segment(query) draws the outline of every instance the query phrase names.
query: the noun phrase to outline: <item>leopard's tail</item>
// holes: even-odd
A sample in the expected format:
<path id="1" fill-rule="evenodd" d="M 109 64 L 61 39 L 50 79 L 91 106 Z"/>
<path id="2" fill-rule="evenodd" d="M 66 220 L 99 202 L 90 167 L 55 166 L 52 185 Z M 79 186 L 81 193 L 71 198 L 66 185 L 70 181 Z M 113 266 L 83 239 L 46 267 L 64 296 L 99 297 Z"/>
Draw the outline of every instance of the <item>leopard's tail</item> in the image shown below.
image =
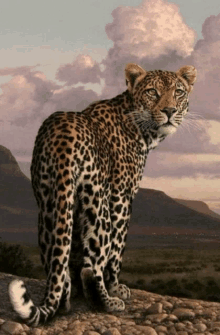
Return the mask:
<path id="1" fill-rule="evenodd" d="M 22 280 L 14 280 L 10 283 L 8 288 L 9 296 L 13 308 L 26 323 L 32 326 L 36 326 L 43 323 L 55 315 L 63 299 L 65 303 L 66 310 L 70 309 L 70 295 L 71 281 L 69 275 L 69 267 L 68 267 L 71 248 L 71 242 L 73 222 L 73 216 L 74 188 L 73 183 L 70 179 L 71 174 L 58 178 L 58 189 L 56 198 L 53 200 L 55 204 L 53 212 L 48 213 L 42 212 L 41 215 L 42 224 L 47 227 L 47 231 L 50 231 L 51 245 L 45 258 L 47 277 L 46 290 L 44 300 L 40 306 L 35 305 L 28 293 L 25 285 Z"/>
<path id="2" fill-rule="evenodd" d="M 11 282 L 8 287 L 9 297 L 14 310 L 16 311 L 21 318 L 22 319 L 26 320 L 26 323 L 31 325 L 32 326 L 36 327 L 39 323 L 44 323 L 48 318 L 48 316 L 53 316 L 55 312 L 52 307 L 42 306 L 39 307 L 35 306 L 27 291 L 27 289 L 23 281 L 18 279 L 17 279 Z"/>

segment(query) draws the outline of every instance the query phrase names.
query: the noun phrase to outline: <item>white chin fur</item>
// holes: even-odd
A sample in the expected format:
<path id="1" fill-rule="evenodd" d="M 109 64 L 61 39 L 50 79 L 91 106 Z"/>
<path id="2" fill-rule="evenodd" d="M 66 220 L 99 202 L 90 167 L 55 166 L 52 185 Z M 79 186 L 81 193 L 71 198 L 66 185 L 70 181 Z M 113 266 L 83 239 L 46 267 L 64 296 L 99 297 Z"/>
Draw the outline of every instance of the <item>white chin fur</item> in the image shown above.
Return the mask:
<path id="1" fill-rule="evenodd" d="M 172 134 L 176 132 L 177 128 L 171 125 L 169 126 L 161 126 L 158 130 L 159 134 L 163 135 L 167 135 Z"/>

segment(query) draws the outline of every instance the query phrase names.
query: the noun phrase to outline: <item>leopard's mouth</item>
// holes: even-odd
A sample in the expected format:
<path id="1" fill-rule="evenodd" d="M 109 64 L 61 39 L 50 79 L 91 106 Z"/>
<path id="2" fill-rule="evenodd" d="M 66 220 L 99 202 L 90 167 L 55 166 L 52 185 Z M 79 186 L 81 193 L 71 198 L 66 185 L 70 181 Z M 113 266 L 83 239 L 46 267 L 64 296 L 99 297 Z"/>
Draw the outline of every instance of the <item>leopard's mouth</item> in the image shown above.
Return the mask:
<path id="1" fill-rule="evenodd" d="M 177 128 L 169 119 L 166 123 L 162 124 L 163 127 L 167 127 L 172 126 L 176 128 Z"/>

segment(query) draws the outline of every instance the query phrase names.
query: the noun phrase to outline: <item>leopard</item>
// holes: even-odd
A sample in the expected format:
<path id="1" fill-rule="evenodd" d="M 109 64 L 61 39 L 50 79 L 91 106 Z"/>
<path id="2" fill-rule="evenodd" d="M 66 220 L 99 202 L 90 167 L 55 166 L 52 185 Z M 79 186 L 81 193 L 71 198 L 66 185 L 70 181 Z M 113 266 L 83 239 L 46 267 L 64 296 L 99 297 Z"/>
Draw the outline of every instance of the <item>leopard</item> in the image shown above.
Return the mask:
<path id="1" fill-rule="evenodd" d="M 169 134 L 174 134 L 189 110 L 189 97 L 196 79 L 197 72 L 194 66 L 188 65 L 182 67 L 176 72 L 164 70 L 146 70 L 134 63 L 130 63 L 125 66 L 126 90 L 114 98 L 94 102 L 82 111 L 57 111 L 44 120 L 38 132 L 34 146 L 31 167 L 32 186 L 39 210 L 38 219 L 38 236 L 41 258 L 47 277 L 44 299 L 40 305 L 35 305 L 22 279 L 13 280 L 9 285 L 8 291 L 12 307 L 27 324 L 34 326 L 42 324 L 54 317 L 62 304 L 67 312 L 71 310 L 71 280 L 70 259 L 78 254 L 81 258 L 79 277 L 85 297 L 89 299 L 90 295 L 88 282 L 92 281 L 95 288 L 95 294 L 106 311 L 111 312 L 119 312 L 125 309 L 125 300 L 130 298 L 130 289 L 125 285 L 119 283 L 119 278 L 132 208 L 132 202 L 139 189 L 148 153 L 157 147 Z"/>

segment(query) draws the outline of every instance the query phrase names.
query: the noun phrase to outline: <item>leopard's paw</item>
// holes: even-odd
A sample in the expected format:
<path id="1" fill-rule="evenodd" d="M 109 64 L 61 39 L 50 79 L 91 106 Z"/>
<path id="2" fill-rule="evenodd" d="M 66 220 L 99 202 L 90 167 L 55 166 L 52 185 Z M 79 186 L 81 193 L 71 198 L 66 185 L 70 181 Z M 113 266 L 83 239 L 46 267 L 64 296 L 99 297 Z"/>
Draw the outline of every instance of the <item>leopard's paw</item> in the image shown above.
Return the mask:
<path id="1" fill-rule="evenodd" d="M 123 311 L 125 309 L 125 305 L 123 301 L 123 300 L 120 299 L 116 297 L 108 297 L 110 298 L 106 301 L 105 302 L 105 308 L 108 312 L 117 311 Z"/>
<path id="2" fill-rule="evenodd" d="M 112 287 L 109 291 L 110 296 L 115 296 L 120 298 L 124 300 L 129 299 L 131 295 L 130 290 L 127 286 L 123 284 L 120 284 L 115 287 Z"/>

